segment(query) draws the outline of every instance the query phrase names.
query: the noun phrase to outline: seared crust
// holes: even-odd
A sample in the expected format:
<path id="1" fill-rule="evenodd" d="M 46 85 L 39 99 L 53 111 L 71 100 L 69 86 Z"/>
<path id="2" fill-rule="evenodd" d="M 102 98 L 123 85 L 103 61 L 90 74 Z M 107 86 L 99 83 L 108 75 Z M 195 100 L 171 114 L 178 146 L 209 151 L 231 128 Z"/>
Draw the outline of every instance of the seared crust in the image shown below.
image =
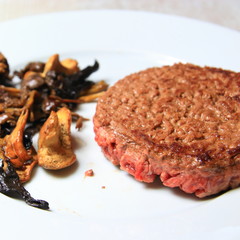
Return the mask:
<path id="1" fill-rule="evenodd" d="M 165 66 L 161 68 L 152 68 L 130 75 L 119 81 L 113 86 L 108 91 L 98 102 L 94 123 L 97 142 L 100 131 L 105 140 L 111 136 L 118 149 L 132 149 L 141 152 L 141 156 L 146 155 L 146 162 L 154 175 L 159 175 L 164 171 L 174 171 L 178 173 L 200 171 L 203 176 L 223 175 L 231 168 L 231 172 L 239 172 L 240 152 L 240 111 L 240 73 L 216 68 L 207 67 L 203 68 L 195 65 L 178 63 L 172 66 Z M 121 159 L 114 161 L 109 157 L 115 164 L 120 164 Z M 104 144 L 98 144 L 104 148 Z"/>

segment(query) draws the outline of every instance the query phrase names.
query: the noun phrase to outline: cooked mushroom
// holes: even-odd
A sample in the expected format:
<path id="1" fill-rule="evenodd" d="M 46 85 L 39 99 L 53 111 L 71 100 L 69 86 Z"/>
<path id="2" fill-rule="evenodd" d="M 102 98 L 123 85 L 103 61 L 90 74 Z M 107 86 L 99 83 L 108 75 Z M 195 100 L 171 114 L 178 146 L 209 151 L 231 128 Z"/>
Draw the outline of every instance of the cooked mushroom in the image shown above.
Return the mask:
<path id="1" fill-rule="evenodd" d="M 72 120 L 76 122 L 75 128 L 78 130 L 80 130 L 82 127 L 84 121 L 88 121 L 89 120 L 88 118 L 84 118 L 84 117 L 74 112 L 70 113 L 72 114 Z"/>
<path id="2" fill-rule="evenodd" d="M 76 128 L 80 129 L 83 122 L 87 119 L 73 112 L 74 108 L 80 103 L 91 102 L 103 94 L 108 85 L 103 81 L 95 83 L 87 78 L 93 73 L 98 70 L 99 65 L 96 60 L 93 65 L 80 70 L 77 61 L 70 58 L 60 61 L 58 54 L 51 56 L 46 63 L 40 62 L 32 62 L 26 65 L 24 69 L 19 71 L 15 71 L 13 76 L 9 76 L 9 66 L 6 58 L 0 52 L 0 160 L 0 192 L 5 193 L 13 192 L 19 194 L 28 204 L 46 209 L 48 208 L 48 204 L 44 201 L 32 199 L 28 192 L 20 184 L 30 179 L 32 170 L 37 163 L 47 169 L 61 169 L 72 165 L 76 160 L 76 156 L 73 151 L 70 132 L 71 120 L 76 121 Z M 40 130 L 37 153 L 32 144 L 32 136 Z M 21 82 L 20 89 L 13 87 L 11 80 L 14 77 L 18 77 Z"/>
<path id="3" fill-rule="evenodd" d="M 101 80 L 103 81 L 100 81 L 96 83 L 84 92 L 83 95 L 89 95 L 101 92 L 106 91 L 108 87 L 108 85 L 105 81 Z"/>
<path id="4" fill-rule="evenodd" d="M 7 195 L 11 197 L 19 197 L 25 201 L 25 202 L 31 206 L 43 209 L 49 209 L 49 203 L 43 200 L 34 199 L 30 194 L 23 186 L 15 169 L 9 160 L 9 159 L 5 158 L 3 149 L 1 147 L 3 143 L 2 142 L 3 139 L 0 139 L 0 192 Z"/>
<path id="5" fill-rule="evenodd" d="M 72 147 L 72 143 L 70 130 L 71 122 L 71 114 L 70 110 L 64 107 L 56 112 L 52 111 L 49 117 L 42 127 L 40 131 L 38 143 L 38 161 L 39 165 L 47 169 L 55 170 L 65 168 L 73 164 L 76 160 L 76 156 L 73 151 Z"/>
<path id="6" fill-rule="evenodd" d="M 0 55 L 0 75 L 4 77 L 7 77 L 9 73 L 9 66 L 7 60 L 3 54 L 1 52 Z"/>
<path id="7" fill-rule="evenodd" d="M 10 135 L 5 136 L 6 143 L 5 150 L 5 154 L 16 168 L 21 168 L 24 164 L 24 162 L 31 159 L 32 158 L 31 153 L 25 149 L 23 142 L 23 135 L 25 126 L 28 118 L 29 110 L 27 109 L 28 110 L 23 111 L 19 118 L 16 126 Z"/>
<path id="8" fill-rule="evenodd" d="M 60 62 L 59 59 L 59 55 L 57 54 L 55 54 L 49 58 L 46 64 L 43 72 L 43 76 L 46 76 L 47 72 L 54 70 L 54 71 L 66 74 L 68 75 L 73 74 L 79 71 L 78 64 L 78 63 L 76 60 L 72 59 L 66 59 Z"/>
<path id="9" fill-rule="evenodd" d="M 7 60 L 3 54 L 1 52 L 0 55 L 0 84 L 4 85 L 9 86 L 11 85 L 10 81 L 9 72 L 10 68 L 9 70 L 9 65 Z"/>
<path id="10" fill-rule="evenodd" d="M 19 168 L 16 168 L 16 173 L 18 174 L 20 182 L 23 183 L 24 183 L 30 180 L 31 178 L 32 172 L 34 168 L 37 164 L 38 162 L 37 155 L 34 149 L 35 148 L 31 148 L 31 149 L 34 153 L 33 155 L 32 153 L 32 158 L 24 163 L 23 167 Z"/>
<path id="11" fill-rule="evenodd" d="M 29 110 L 27 109 L 22 112 L 22 113 L 19 118 L 16 126 L 10 135 L 6 135 L 4 139 L 1 143 L 1 147 L 3 147 L 6 156 L 14 167 L 16 168 L 21 182 L 25 182 L 29 180 L 30 180 L 32 171 L 34 167 L 37 163 L 36 153 L 33 147 L 31 145 L 31 147 L 27 149 L 25 148 L 23 139 L 24 137 L 24 129 L 27 121 L 28 115 Z"/>
<path id="12" fill-rule="evenodd" d="M 27 71 L 24 75 L 21 83 L 21 87 L 24 89 L 30 89 L 30 90 L 39 88 L 40 87 L 45 83 L 44 76 L 43 78 L 42 73 L 31 71 Z"/>

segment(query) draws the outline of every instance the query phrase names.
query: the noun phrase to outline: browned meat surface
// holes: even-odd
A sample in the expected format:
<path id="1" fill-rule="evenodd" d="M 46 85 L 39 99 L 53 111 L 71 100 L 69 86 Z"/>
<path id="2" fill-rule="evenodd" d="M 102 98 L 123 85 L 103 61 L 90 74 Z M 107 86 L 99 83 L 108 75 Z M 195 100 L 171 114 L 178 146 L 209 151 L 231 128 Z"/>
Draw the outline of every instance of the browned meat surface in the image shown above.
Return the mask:
<path id="1" fill-rule="evenodd" d="M 94 118 L 94 129 L 96 136 L 96 140 L 106 157 L 124 170 L 130 173 L 139 181 L 150 182 L 154 181 L 155 177 L 159 176 L 164 185 L 171 187 L 178 187 L 188 193 L 193 193 L 199 197 L 204 197 L 237 187 L 240 183 L 240 128 L 240 73 L 209 67 L 200 67 L 195 65 L 178 63 L 172 66 L 165 66 L 161 68 L 153 68 L 130 75 L 119 81 L 107 91 L 105 95 L 99 100 Z"/>

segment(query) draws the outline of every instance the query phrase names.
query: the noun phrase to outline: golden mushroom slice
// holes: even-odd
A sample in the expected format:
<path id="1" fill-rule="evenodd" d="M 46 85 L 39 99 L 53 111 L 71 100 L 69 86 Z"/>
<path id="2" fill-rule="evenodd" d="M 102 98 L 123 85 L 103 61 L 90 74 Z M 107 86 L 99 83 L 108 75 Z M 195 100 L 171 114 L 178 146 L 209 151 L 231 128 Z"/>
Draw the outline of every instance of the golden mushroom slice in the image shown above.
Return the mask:
<path id="1" fill-rule="evenodd" d="M 20 182 L 25 182 L 30 180 L 32 171 L 34 167 L 37 163 L 36 151 L 35 151 L 34 147 L 32 147 L 28 149 L 26 149 L 23 142 L 23 138 L 25 126 L 29 115 L 29 111 L 28 109 L 24 109 L 21 114 L 17 122 L 16 126 L 10 135 L 6 135 L 4 139 L 0 139 L 0 148 L 4 148 L 4 157 L 1 157 L 1 153 L 0 152 L 0 157 L 1 159 L 8 158 L 14 167 L 15 168 L 20 180 Z M 29 105 L 30 107 L 30 102 Z"/>
<path id="2" fill-rule="evenodd" d="M 27 120 L 29 113 L 29 109 L 24 109 L 26 110 L 23 110 L 17 122 L 16 126 L 10 135 L 5 135 L 5 140 L 6 144 L 4 149 L 5 151 L 6 157 L 8 157 L 14 166 L 14 167 L 19 168 L 23 167 L 24 163 L 32 158 L 32 151 L 30 150 L 26 150 L 24 146 L 23 141 L 24 130 Z"/>
<path id="3" fill-rule="evenodd" d="M 76 60 L 72 59 L 66 59 L 62 61 L 59 60 L 59 55 L 57 54 L 55 54 L 51 56 L 46 63 L 45 67 L 44 68 L 44 72 L 43 70 L 42 76 L 46 76 L 47 72 L 52 70 L 63 73 L 68 74 L 73 74 L 79 71 L 78 63 Z"/>
<path id="4" fill-rule="evenodd" d="M 56 112 L 52 111 L 49 117 L 42 127 L 40 131 L 38 143 L 38 161 L 39 165 L 43 167 L 43 168 L 55 170 L 65 168 L 73 164 L 76 160 L 76 156 L 73 151 L 72 146 L 70 127 L 71 125 L 71 113 L 69 109 L 64 107 Z"/>

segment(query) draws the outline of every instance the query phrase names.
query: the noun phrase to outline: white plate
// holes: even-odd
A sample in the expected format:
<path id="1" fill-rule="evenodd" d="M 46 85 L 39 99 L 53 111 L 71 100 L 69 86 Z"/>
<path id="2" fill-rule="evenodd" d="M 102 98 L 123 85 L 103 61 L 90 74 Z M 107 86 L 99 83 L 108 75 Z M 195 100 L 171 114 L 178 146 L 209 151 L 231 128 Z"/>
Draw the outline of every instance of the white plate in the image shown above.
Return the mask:
<path id="1" fill-rule="evenodd" d="M 50 203 L 51 211 L 44 211 L 28 206 L 23 202 L 0 195 L 1 239 L 94 239 L 204 239 L 236 239 L 240 234 L 240 206 L 239 202 L 240 194 L 240 189 L 233 190 L 215 198 L 204 200 L 200 200 L 176 190 L 163 187 L 159 180 L 152 184 L 146 184 L 135 181 L 132 177 L 115 167 L 107 160 L 103 156 L 94 139 L 92 121 L 85 123 L 83 129 L 79 132 L 72 129 L 75 140 L 75 148 L 78 158 L 78 163 L 68 169 L 58 172 L 52 172 L 37 168 L 31 182 L 25 185 L 33 197 L 46 200 Z M 54 53 L 59 53 L 62 58 L 69 57 L 77 59 L 82 67 L 93 64 L 96 58 L 100 64 L 100 69 L 89 78 L 93 80 L 99 80 L 103 79 L 112 84 L 127 74 L 153 66 L 160 66 L 180 61 L 213 66 L 239 71 L 240 67 L 240 33 L 215 25 L 178 17 L 143 12 L 121 11 L 106 11 L 82 11 L 57 13 L 19 19 L 0 24 L 0 50 L 8 59 L 12 70 L 18 69 L 30 61 L 37 60 L 45 60 Z M 88 118 L 92 118 L 96 104 L 84 104 L 79 109 L 79 113 Z M 96 176 L 84 178 L 84 172 L 89 169 L 94 170 Z"/>

